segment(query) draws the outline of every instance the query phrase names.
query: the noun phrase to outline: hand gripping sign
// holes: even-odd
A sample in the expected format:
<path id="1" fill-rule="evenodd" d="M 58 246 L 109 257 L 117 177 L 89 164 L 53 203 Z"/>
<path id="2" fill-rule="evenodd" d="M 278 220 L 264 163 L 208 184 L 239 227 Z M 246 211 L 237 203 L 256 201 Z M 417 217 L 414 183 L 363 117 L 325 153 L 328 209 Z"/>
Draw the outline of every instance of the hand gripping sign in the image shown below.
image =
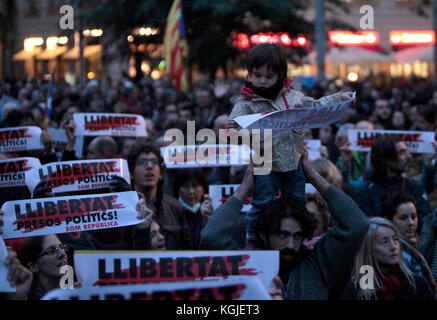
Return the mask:
<path id="1" fill-rule="evenodd" d="M 13 127 L 0 129 L 0 152 L 14 152 L 30 150 L 35 150 L 42 149 L 45 147 L 41 142 L 40 138 L 42 131 L 39 127 L 31 126 L 26 127 Z"/>
<path id="2" fill-rule="evenodd" d="M 25 186 L 25 175 L 29 173 L 29 170 L 40 167 L 41 165 L 39 159 L 30 157 L 26 157 L 24 158 L 15 158 L 4 160 L 0 160 L 0 188 L 12 187 L 21 186 Z"/>
<path id="3" fill-rule="evenodd" d="M 75 135 L 78 136 L 116 136 L 139 137 L 147 137 L 146 126 L 144 118 L 140 115 L 128 114 L 104 113 L 77 113 L 73 115 L 73 117 L 76 124 Z"/>
<path id="4" fill-rule="evenodd" d="M 210 279 L 221 279 L 247 277 L 258 277 L 264 285 L 268 288 L 273 278 L 279 273 L 279 255 L 278 251 L 185 251 L 179 252 L 133 251 L 76 251 L 74 256 L 76 276 L 83 286 L 99 286 L 161 282 L 171 282 Z"/>
<path id="5" fill-rule="evenodd" d="M 348 140 L 351 144 L 350 150 L 355 151 L 359 151 L 366 152 L 370 151 L 374 141 L 381 135 L 396 135 L 403 141 L 411 153 L 419 153 L 434 154 L 436 151 L 431 143 L 431 142 L 435 140 L 435 136 L 434 132 L 407 131 L 387 130 L 354 130 L 348 130 Z"/>
<path id="6" fill-rule="evenodd" d="M 137 218 L 136 204 L 139 201 L 137 192 L 131 191 L 127 192 L 74 196 L 70 196 L 13 201 L 9 201 L 3 204 L 4 216 L 3 238 L 5 239 L 25 237 L 101 229 L 119 227 L 137 224 L 144 221 Z"/>
<path id="7" fill-rule="evenodd" d="M 49 128 L 47 128 L 47 130 L 53 137 L 55 144 L 54 148 L 56 152 L 63 152 L 68 142 L 68 139 L 65 130 L 61 129 Z M 83 152 L 84 137 L 76 137 L 76 139 L 73 147 L 75 154 L 77 158 L 82 158 Z"/>
<path id="8" fill-rule="evenodd" d="M 116 175 L 123 178 L 130 184 L 130 176 L 127 161 L 123 159 L 105 159 L 103 160 L 86 160 L 50 163 L 34 169 L 28 172 L 26 176 L 26 184 L 33 195 L 36 186 L 42 181 L 47 181 L 53 193 L 58 193 L 108 188 L 109 184 L 112 180 L 111 175 Z"/>
<path id="9" fill-rule="evenodd" d="M 240 126 L 243 128 L 252 129 L 271 129 L 274 131 L 278 131 L 296 129 L 320 128 L 339 121 L 343 116 L 347 109 L 355 98 L 355 92 L 353 98 L 349 100 L 342 101 L 338 103 L 331 105 L 312 108 L 297 108 L 249 115 L 237 117 L 233 120 Z"/>
<path id="10" fill-rule="evenodd" d="M 7 279 L 7 276 L 9 269 L 4 263 L 5 260 L 8 254 L 5 244 L 1 236 L 0 238 L 0 292 L 16 292 L 16 288 L 12 287 Z"/>
<path id="11" fill-rule="evenodd" d="M 83 286 L 77 289 L 69 290 L 56 289 L 47 293 L 41 300 L 271 300 L 271 297 L 266 289 L 257 278 L 249 277 L 243 279 L 223 280 L 195 281 L 167 283 L 143 284 L 100 287 L 93 287 Z"/>

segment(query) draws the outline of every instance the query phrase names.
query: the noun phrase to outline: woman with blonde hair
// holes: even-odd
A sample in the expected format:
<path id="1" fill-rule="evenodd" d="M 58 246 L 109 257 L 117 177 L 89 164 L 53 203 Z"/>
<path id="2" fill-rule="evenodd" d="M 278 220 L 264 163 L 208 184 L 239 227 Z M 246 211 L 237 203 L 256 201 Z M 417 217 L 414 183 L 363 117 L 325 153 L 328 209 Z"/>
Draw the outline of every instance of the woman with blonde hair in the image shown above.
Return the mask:
<path id="1" fill-rule="evenodd" d="M 361 247 L 357 255 L 356 255 L 352 278 L 346 286 L 343 295 L 343 299 L 350 300 L 429 300 L 433 299 L 433 291 L 429 284 L 422 276 L 413 273 L 406 265 L 402 255 L 402 247 L 400 235 L 393 223 L 386 219 L 378 217 L 370 219 L 370 227 Z"/>

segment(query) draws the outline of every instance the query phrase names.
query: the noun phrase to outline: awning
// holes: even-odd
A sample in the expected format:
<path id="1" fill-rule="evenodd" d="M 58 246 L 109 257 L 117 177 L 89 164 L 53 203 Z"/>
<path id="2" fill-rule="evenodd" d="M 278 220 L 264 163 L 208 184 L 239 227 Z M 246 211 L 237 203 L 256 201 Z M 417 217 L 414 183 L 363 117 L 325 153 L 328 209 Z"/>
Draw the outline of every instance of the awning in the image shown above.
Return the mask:
<path id="1" fill-rule="evenodd" d="M 376 51 L 373 51 L 357 47 L 351 47 L 332 47 L 326 55 L 326 61 L 332 64 L 338 64 L 342 63 L 351 64 L 360 64 L 364 62 L 388 62 L 392 61 L 392 56 L 387 54 L 383 54 Z M 316 51 L 312 51 L 308 56 L 309 63 L 316 63 L 317 56 Z"/>
<path id="2" fill-rule="evenodd" d="M 51 50 L 47 49 L 38 54 L 36 57 L 37 60 L 51 60 L 56 58 L 67 51 L 67 48 L 65 47 L 58 47 L 54 50 Z"/>
<path id="3" fill-rule="evenodd" d="M 103 46 L 99 45 L 89 45 L 85 47 L 84 48 L 84 56 L 85 58 L 89 58 L 91 56 L 101 52 Z M 78 47 L 74 47 L 67 52 L 62 56 L 62 59 L 69 60 L 75 60 L 79 59 L 79 49 Z"/>
<path id="4" fill-rule="evenodd" d="M 23 61 L 31 59 L 37 54 L 41 52 L 42 49 L 38 47 L 28 51 L 24 50 L 22 50 L 14 54 L 12 58 L 13 61 Z"/>
<path id="5" fill-rule="evenodd" d="M 402 64 L 411 63 L 418 60 L 425 61 L 433 61 L 434 57 L 434 46 L 430 45 L 422 45 L 420 46 L 415 46 L 411 48 L 400 50 L 394 53 L 394 60 L 397 62 Z"/>

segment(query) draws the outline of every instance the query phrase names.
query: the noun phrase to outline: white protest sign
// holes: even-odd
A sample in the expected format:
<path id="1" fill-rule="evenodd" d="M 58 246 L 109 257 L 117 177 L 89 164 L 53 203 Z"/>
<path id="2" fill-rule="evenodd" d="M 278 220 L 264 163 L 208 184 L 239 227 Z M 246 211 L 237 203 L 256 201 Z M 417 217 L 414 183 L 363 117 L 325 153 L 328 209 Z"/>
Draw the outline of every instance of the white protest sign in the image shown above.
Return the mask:
<path id="1" fill-rule="evenodd" d="M 236 117 L 234 120 L 240 127 L 250 129 L 271 129 L 274 131 L 297 129 L 320 128 L 336 122 L 340 120 L 355 97 L 355 93 L 352 99 L 339 102 L 332 105 L 309 108 L 297 108 L 249 115 Z"/>
<path id="2" fill-rule="evenodd" d="M 350 149 L 353 151 L 361 151 L 363 152 L 370 151 L 374 141 L 381 135 L 396 135 L 403 141 L 411 153 L 428 153 L 432 154 L 436 152 L 431 142 L 435 140 L 435 133 L 426 131 L 408 131 L 386 130 L 359 130 L 353 129 L 348 131 L 348 140 L 351 144 Z"/>
<path id="3" fill-rule="evenodd" d="M 111 228 L 132 225 L 145 221 L 137 219 L 136 205 L 138 201 L 138 192 L 130 191 L 126 192 L 88 195 L 45 198 L 14 201 L 9 201 L 3 204 L 2 208 L 4 212 L 3 238 L 6 239 L 72 232 Z"/>
<path id="4" fill-rule="evenodd" d="M 130 184 L 130 176 L 127 161 L 123 159 L 104 159 L 100 160 L 86 160 L 59 162 L 50 163 L 29 171 L 26 175 L 26 184 L 33 195 L 36 186 L 42 181 L 46 181 L 54 194 L 58 193 L 108 188 L 109 184 L 112 180 L 111 175 L 121 176 Z"/>
<path id="5" fill-rule="evenodd" d="M 47 293 L 41 300 L 271 300 L 271 297 L 266 289 L 257 278 L 252 277 L 243 279 L 233 280 L 189 281 L 185 282 L 163 283 L 134 285 L 125 285 L 101 287 L 88 287 L 84 286 L 80 288 L 71 290 L 56 289 Z"/>
<path id="6" fill-rule="evenodd" d="M 161 147 L 161 154 L 163 157 L 167 168 L 171 169 L 178 168 L 208 167 L 231 166 L 249 165 L 253 151 L 246 145 L 236 145 L 232 144 L 226 145 L 203 145 L 184 145 Z"/>
<path id="7" fill-rule="evenodd" d="M 321 145 L 321 140 L 304 140 L 304 144 L 308 152 L 308 156 L 310 161 L 312 161 L 316 159 L 321 157 L 320 151 Z"/>
<path id="8" fill-rule="evenodd" d="M 140 137 L 147 137 L 146 126 L 144 118 L 140 115 L 132 114 L 104 113 L 77 113 L 73 115 L 73 117 L 76 124 L 75 135 L 80 136 L 117 136 Z"/>
<path id="9" fill-rule="evenodd" d="M 25 176 L 31 169 L 40 167 L 41 165 L 39 159 L 30 157 L 23 158 L 15 158 L 4 160 L 0 160 L 0 188 L 12 187 L 21 186 L 25 186 Z"/>
<path id="10" fill-rule="evenodd" d="M 1 236 L 0 238 L 0 292 L 16 292 L 16 288 L 12 287 L 7 279 L 7 276 L 9 271 L 9 267 L 7 267 L 4 263 L 6 258 L 8 254 L 5 244 Z"/>
<path id="11" fill-rule="evenodd" d="M 65 130 L 61 129 L 47 128 L 48 132 L 53 136 L 55 142 L 55 146 L 54 147 L 56 152 L 61 152 L 65 150 L 66 145 L 68 141 L 67 136 L 65 132 Z M 84 140 L 83 136 L 77 136 L 75 140 L 75 143 L 73 147 L 75 154 L 77 158 L 82 158 L 83 152 L 83 146 Z"/>
<path id="12" fill-rule="evenodd" d="M 215 210 L 226 201 L 233 195 L 240 185 L 238 184 L 231 184 L 227 185 L 209 185 L 209 194 L 212 199 L 212 203 L 214 210 Z M 243 204 L 242 212 L 248 212 L 252 207 L 251 203 L 252 197 L 251 195 L 248 195 L 245 200 Z"/>
<path id="13" fill-rule="evenodd" d="M 209 194 L 212 199 L 212 204 L 215 211 L 218 208 L 232 196 L 239 187 L 239 184 L 232 184 L 228 185 L 209 185 Z M 251 203 L 252 199 L 252 195 L 248 195 L 243 203 L 242 212 L 248 212 L 252 207 Z M 317 191 L 312 184 L 306 183 L 305 188 L 305 193 L 316 193 Z M 278 197 L 280 194 L 278 189 L 278 191 Z"/>
<path id="14" fill-rule="evenodd" d="M 261 251 L 175 251 L 171 252 L 157 251 L 76 251 L 74 257 L 76 274 L 79 281 L 85 286 L 99 286 L 159 282 L 170 282 L 243 277 L 258 277 L 265 286 L 269 287 L 272 280 L 279 272 L 279 251 Z"/>
<path id="15" fill-rule="evenodd" d="M 0 152 L 14 152 L 30 150 L 36 150 L 45 148 L 41 142 L 40 138 L 42 131 L 39 127 L 31 126 L 27 127 L 18 127 L 4 128 L 0 129 Z"/>

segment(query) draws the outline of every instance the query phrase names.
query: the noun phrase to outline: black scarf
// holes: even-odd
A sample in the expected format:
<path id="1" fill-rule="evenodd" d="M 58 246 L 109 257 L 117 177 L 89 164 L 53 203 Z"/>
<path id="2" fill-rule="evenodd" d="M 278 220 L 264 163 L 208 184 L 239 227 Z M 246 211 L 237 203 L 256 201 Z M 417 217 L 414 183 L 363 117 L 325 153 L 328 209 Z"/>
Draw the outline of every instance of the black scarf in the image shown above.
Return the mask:
<path id="1" fill-rule="evenodd" d="M 245 86 L 250 89 L 256 94 L 264 98 L 271 100 L 276 100 L 277 97 L 279 93 L 282 89 L 283 87 L 283 83 L 279 80 L 276 84 L 270 87 L 266 88 L 255 88 L 251 82 L 247 82 L 246 81 Z"/>

